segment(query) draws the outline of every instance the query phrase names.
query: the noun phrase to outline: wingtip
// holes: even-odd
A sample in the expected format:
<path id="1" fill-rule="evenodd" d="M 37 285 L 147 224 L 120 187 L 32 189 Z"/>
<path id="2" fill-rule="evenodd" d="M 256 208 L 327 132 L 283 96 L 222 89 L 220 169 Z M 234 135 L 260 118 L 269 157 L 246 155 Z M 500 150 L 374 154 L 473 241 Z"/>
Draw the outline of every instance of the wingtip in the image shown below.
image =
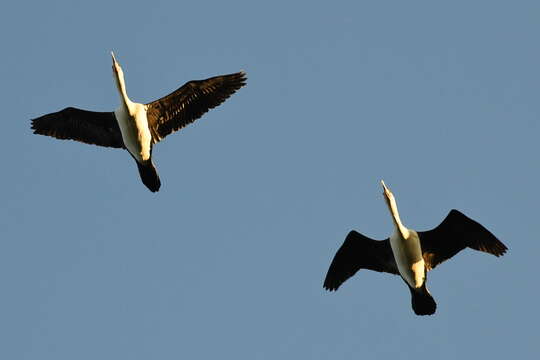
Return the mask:
<path id="1" fill-rule="evenodd" d="M 237 74 L 244 83 L 244 85 L 247 79 L 247 72 L 243 69 L 241 69 Z"/>
<path id="2" fill-rule="evenodd" d="M 504 255 L 509 251 L 508 247 L 501 242 L 499 240 L 499 242 L 496 247 L 492 253 L 494 255 L 497 257 L 500 257 Z"/>
<path id="3" fill-rule="evenodd" d="M 337 290 L 337 287 L 326 285 L 328 284 L 324 284 L 323 287 L 323 289 L 329 292 L 333 292 Z"/>
<path id="4" fill-rule="evenodd" d="M 31 119 L 31 124 L 30 129 L 31 129 L 33 134 L 37 134 L 44 135 L 44 133 L 40 132 L 39 128 L 38 128 L 36 120 L 39 118 L 34 118 L 36 119 Z"/>
<path id="5" fill-rule="evenodd" d="M 323 286 L 323 288 L 327 291 L 332 292 L 337 291 L 341 284 L 327 274 L 327 276 L 324 281 Z"/>

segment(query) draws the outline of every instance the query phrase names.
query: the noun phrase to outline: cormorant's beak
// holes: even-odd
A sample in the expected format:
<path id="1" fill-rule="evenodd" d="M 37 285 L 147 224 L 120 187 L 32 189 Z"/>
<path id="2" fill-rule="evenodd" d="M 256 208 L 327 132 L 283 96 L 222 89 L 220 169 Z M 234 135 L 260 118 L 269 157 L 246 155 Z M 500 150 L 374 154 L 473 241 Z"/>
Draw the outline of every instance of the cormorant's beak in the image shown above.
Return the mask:
<path id="1" fill-rule="evenodd" d="M 383 188 L 384 192 L 384 196 L 385 195 L 388 197 L 390 193 L 390 191 L 386 186 L 383 180 L 381 180 L 381 184 Z"/>

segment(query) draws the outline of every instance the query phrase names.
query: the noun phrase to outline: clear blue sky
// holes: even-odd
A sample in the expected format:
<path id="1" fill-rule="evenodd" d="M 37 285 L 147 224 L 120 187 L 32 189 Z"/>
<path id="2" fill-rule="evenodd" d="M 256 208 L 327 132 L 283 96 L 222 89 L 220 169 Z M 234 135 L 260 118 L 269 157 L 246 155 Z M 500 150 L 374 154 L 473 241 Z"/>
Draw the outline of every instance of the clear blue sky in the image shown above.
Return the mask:
<path id="1" fill-rule="evenodd" d="M 0 359 L 16 359 L 409 359 L 422 356 L 437 359 L 530 359 L 539 353 L 538 266 L 540 235 L 538 228 L 540 106 L 540 3 L 536 1 L 490 1 L 439 1 L 261 2 L 249 1 L 137 2 L 85 1 L 9 2 L 0 13 L 2 123 L 0 197 Z M 152 194 L 141 184 L 134 161 L 126 152 L 32 135 L 29 119 L 70 106 L 109 112 L 119 105 L 111 71 L 111 49 L 124 67 L 129 95 L 134 101 L 147 102 L 166 94 L 187 81 L 245 69 L 249 84 L 216 110 L 154 147 L 154 156 L 162 181 L 160 193 Z M 383 178 L 395 193 L 405 225 L 420 230 L 434 227 L 455 207 L 485 225 L 511 249 L 502 259 L 467 250 L 429 273 L 429 287 L 439 305 L 435 317 L 416 317 L 410 307 L 410 293 L 399 277 L 362 270 L 336 293 L 326 293 L 321 285 L 333 255 L 351 228 L 378 239 L 387 238 L 392 226 L 378 183 Z"/>

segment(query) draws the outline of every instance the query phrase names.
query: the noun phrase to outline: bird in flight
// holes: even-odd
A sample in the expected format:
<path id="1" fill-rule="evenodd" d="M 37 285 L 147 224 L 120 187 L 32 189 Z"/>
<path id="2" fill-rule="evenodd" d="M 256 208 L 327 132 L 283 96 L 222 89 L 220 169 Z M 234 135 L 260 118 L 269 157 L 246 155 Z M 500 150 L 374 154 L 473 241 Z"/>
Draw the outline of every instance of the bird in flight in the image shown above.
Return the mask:
<path id="1" fill-rule="evenodd" d="M 90 144 L 107 147 L 126 149 L 136 162 L 142 182 L 151 192 L 157 192 L 162 184 L 152 160 L 152 149 L 154 145 L 170 134 L 195 121 L 212 108 L 217 107 L 244 85 L 247 79 L 243 71 L 231 74 L 212 77 L 204 80 L 191 80 L 170 94 L 147 104 L 136 103 L 130 100 L 127 94 L 123 70 L 111 51 L 113 76 L 121 101 L 120 105 L 114 112 L 94 112 L 71 107 L 33 119 L 32 128 L 35 134 L 45 135 L 61 139 L 68 139 Z"/>
<path id="2" fill-rule="evenodd" d="M 464 249 L 468 248 L 492 254 L 498 257 L 503 255 L 507 251 L 507 247 L 482 225 L 457 210 L 451 210 L 441 224 L 431 230 L 420 232 L 405 227 L 401 221 L 398 211 L 395 197 L 388 187 L 381 181 L 384 198 L 390 212 L 394 226 L 394 231 L 388 239 L 380 241 L 371 239 L 353 230 L 349 233 L 340 249 L 336 253 L 327 273 L 324 283 L 324 288 L 330 291 L 335 291 L 348 279 L 361 269 L 366 269 L 400 275 L 410 290 L 413 310 L 417 315 L 433 315 L 436 310 L 436 303 L 426 286 L 427 278 L 427 272 Z"/>

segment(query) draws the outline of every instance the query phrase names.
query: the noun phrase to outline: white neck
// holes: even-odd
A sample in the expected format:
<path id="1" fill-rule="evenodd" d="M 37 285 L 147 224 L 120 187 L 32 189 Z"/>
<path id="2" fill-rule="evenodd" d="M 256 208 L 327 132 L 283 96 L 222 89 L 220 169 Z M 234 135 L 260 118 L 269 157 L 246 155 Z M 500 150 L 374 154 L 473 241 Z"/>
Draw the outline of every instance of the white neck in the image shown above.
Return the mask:
<path id="1" fill-rule="evenodd" d="M 409 232 L 409 230 L 402 224 L 397 207 L 396 200 L 392 197 L 391 199 L 386 199 L 387 204 L 391 214 L 392 218 L 396 231 L 400 233 L 403 238 L 408 238 Z"/>
<path id="2" fill-rule="evenodd" d="M 127 94 L 125 82 L 124 78 L 123 73 L 113 72 L 115 76 L 115 81 L 122 103 L 129 109 L 132 103 Z"/>

